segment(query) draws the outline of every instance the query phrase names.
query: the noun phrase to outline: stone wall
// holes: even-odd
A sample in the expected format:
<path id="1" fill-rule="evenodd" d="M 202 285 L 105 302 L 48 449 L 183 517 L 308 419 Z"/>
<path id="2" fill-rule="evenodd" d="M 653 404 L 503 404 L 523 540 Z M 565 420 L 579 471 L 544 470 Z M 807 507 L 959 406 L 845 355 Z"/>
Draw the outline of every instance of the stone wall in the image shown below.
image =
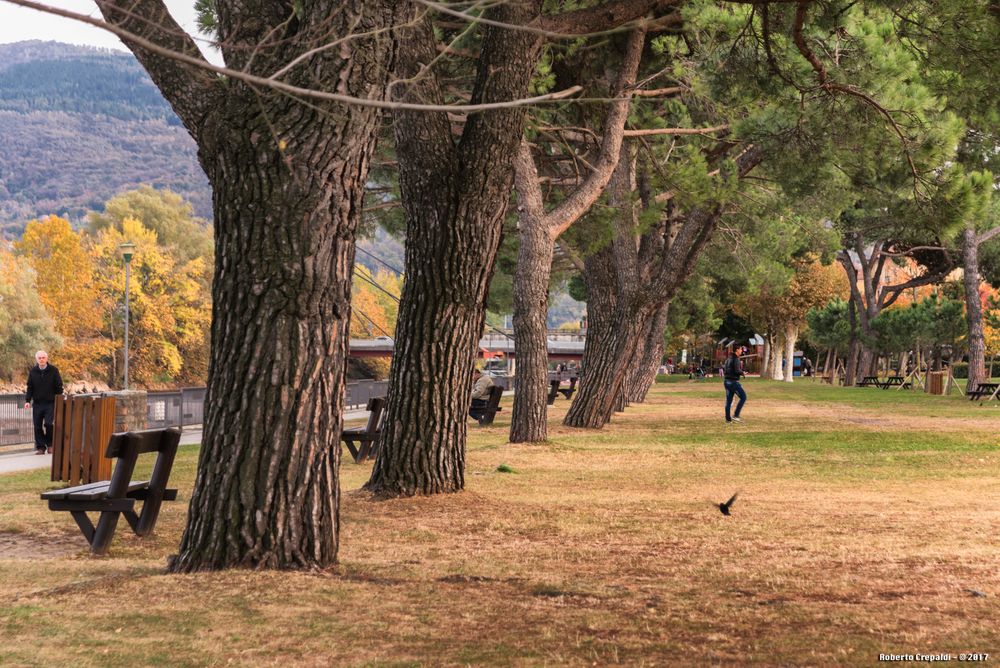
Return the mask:
<path id="1" fill-rule="evenodd" d="M 112 396 L 116 399 L 114 432 L 136 431 L 147 429 L 147 395 L 145 391 L 116 391 L 114 392 L 106 392 L 104 396 Z"/>

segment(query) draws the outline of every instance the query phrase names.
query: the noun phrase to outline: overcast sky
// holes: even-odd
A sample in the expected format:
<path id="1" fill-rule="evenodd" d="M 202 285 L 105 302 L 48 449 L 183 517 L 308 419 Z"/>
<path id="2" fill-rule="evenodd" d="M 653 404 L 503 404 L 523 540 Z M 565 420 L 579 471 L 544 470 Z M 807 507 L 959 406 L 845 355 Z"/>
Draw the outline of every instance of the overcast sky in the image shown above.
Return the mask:
<path id="1" fill-rule="evenodd" d="M 0 44 L 28 40 L 50 40 L 75 44 L 95 46 L 126 50 L 118 38 L 111 33 L 77 21 L 12 5 L 4 0 L 0 0 Z M 196 31 L 194 0 L 164 0 L 173 17 L 191 34 L 203 39 Z M 48 5 L 101 18 L 96 6 L 87 0 L 44 0 Z M 207 47 L 199 40 L 199 45 L 204 51 Z"/>

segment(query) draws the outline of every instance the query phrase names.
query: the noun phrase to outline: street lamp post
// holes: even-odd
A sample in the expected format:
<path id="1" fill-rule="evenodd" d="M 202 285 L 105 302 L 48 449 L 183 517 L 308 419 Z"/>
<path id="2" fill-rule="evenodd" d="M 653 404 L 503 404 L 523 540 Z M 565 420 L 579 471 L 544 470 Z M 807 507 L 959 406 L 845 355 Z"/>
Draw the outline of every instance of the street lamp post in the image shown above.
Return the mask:
<path id="1" fill-rule="evenodd" d="M 130 308 L 129 304 L 130 298 L 130 263 L 134 253 L 135 248 L 135 244 L 128 242 L 120 244 L 119 249 L 122 257 L 125 263 L 126 276 L 125 277 L 125 309 L 124 332 L 124 390 L 128 390 L 129 386 L 129 322 Z"/>

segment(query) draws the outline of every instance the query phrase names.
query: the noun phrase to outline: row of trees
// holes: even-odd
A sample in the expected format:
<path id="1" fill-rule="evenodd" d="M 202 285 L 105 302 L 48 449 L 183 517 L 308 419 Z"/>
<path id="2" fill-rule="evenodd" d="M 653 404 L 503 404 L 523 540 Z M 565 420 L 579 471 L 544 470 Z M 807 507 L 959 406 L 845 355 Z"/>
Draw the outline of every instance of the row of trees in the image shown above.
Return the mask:
<path id="1" fill-rule="evenodd" d="M 0 347 L 4 352 L 0 372 L 7 379 L 21 380 L 38 347 L 48 348 L 67 380 L 98 380 L 119 388 L 122 378 L 125 272 L 119 246 L 127 240 L 135 244 L 130 287 L 130 380 L 141 386 L 203 384 L 207 376 L 208 338 L 211 310 L 210 280 L 213 257 L 211 231 L 191 216 L 190 207 L 177 195 L 146 187 L 118 196 L 107 202 L 103 213 L 91 213 L 86 230 L 75 231 L 67 220 L 54 215 L 27 223 L 22 239 L 0 254 L 0 289 L 3 295 L 0 314 Z"/>
<path id="2" fill-rule="evenodd" d="M 871 321 L 870 334 L 862 333 L 857 327 L 858 317 L 852 315 L 852 302 L 837 299 L 808 312 L 809 337 L 817 349 L 825 353 L 824 370 L 834 370 L 849 353 L 853 342 L 858 341 L 872 352 L 875 365 L 866 370 L 875 375 L 880 359 L 883 364 L 882 372 L 886 372 L 895 356 L 894 371 L 905 375 L 910 368 L 941 369 L 944 356 L 953 364 L 962 358 L 962 352 L 968 350 L 970 335 L 964 299 L 949 298 L 946 293 L 962 294 L 962 285 L 945 284 L 943 294 L 932 293 L 921 300 L 883 310 Z M 985 311 L 982 331 L 984 349 L 990 358 L 1000 353 L 1000 312 L 997 304 Z M 984 377 L 989 378 L 992 373 L 992 364 Z"/>
<path id="3" fill-rule="evenodd" d="M 673 300 L 694 273 L 719 232 L 734 235 L 792 208 L 807 220 L 838 220 L 865 193 L 916 191 L 916 200 L 948 203 L 944 166 L 967 126 L 936 91 L 961 79 L 971 101 L 990 91 L 997 17 L 987 2 L 913 2 L 903 8 L 879 2 L 635 1 L 556 3 L 528 0 L 470 7 L 411 2 L 284 3 L 217 0 L 207 14 L 228 68 L 211 68 L 158 0 L 100 0 L 101 12 L 145 66 L 194 139 L 214 193 L 216 236 L 212 338 L 204 442 L 184 539 L 172 568 L 183 571 L 230 567 L 324 567 L 337 558 L 339 439 L 355 240 L 385 109 L 391 111 L 391 137 L 381 135 L 379 205 L 395 201 L 403 215 L 407 249 L 384 429 L 368 490 L 381 496 L 451 492 L 463 489 L 469 378 L 512 190 L 517 190 L 517 229 L 526 267 L 513 285 L 521 378 L 511 438 L 533 442 L 545 438 L 544 366 L 544 316 L 548 264 L 558 255 L 582 269 L 590 326 L 585 359 L 586 377 L 565 420 L 572 427 L 602 427 L 622 406 L 645 397 Z M 582 85 L 593 102 L 525 108 L 519 101 L 536 94 L 562 98 Z M 971 44 L 982 51 L 956 60 Z"/>

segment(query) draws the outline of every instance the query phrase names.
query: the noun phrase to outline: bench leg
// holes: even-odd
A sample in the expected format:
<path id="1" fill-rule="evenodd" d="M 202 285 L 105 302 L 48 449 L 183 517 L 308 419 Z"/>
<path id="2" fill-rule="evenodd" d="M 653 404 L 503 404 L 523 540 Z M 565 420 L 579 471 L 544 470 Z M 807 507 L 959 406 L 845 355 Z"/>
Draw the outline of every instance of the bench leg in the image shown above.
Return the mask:
<path id="1" fill-rule="evenodd" d="M 127 521 L 134 533 L 139 534 L 139 516 L 133 511 L 127 511 L 123 513 Z"/>
<path id="2" fill-rule="evenodd" d="M 88 543 L 92 543 L 93 541 L 95 530 L 94 526 L 90 519 L 84 511 L 71 511 L 72 516 L 88 542 Z"/>
<path id="3" fill-rule="evenodd" d="M 342 440 L 346 445 L 355 463 L 360 463 L 359 454 L 359 450 L 353 443 L 353 441 L 346 439 Z"/>
<path id="4" fill-rule="evenodd" d="M 132 527 L 136 535 L 142 537 L 151 534 L 155 526 L 162 504 L 162 498 L 158 495 L 146 499 L 136 522 Z M 132 524 L 131 519 L 128 523 Z M 133 511 L 132 515 L 136 515 Z M 128 515 L 125 516 L 128 520 Z"/>
<path id="5" fill-rule="evenodd" d="M 106 511 L 101 513 L 99 521 L 91 543 L 91 550 L 92 554 L 102 556 L 106 554 L 116 529 L 120 512 L 118 511 Z"/>
<path id="6" fill-rule="evenodd" d="M 369 459 L 374 459 L 377 451 L 377 440 L 369 440 L 362 443 L 359 449 L 357 460 L 359 463 Z"/>

